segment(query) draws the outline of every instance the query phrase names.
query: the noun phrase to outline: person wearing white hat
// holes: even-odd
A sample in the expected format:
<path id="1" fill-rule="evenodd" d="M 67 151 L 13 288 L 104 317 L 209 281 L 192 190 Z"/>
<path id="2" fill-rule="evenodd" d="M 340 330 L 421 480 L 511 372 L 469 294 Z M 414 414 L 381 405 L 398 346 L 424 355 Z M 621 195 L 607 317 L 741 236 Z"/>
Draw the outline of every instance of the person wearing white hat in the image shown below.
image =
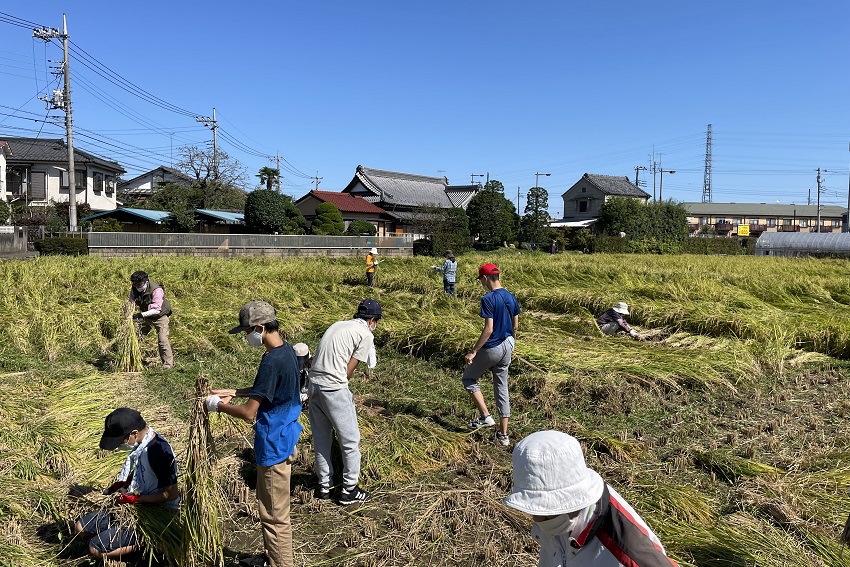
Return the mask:
<path id="1" fill-rule="evenodd" d="M 558 431 L 542 431 L 531 434 L 517 443 L 512 454 L 513 472 L 512 492 L 504 501 L 507 506 L 531 515 L 533 520 L 532 535 L 541 546 L 538 566 L 543 567 L 612 567 L 629 566 L 652 567 L 677 567 L 677 563 L 668 557 L 659 539 L 631 506 L 593 470 L 586 466 L 580 443 L 573 437 Z"/>
<path id="2" fill-rule="evenodd" d="M 633 338 L 638 339 L 638 332 L 629 326 L 625 318 L 630 314 L 627 303 L 623 302 L 618 302 L 615 306 L 605 312 L 597 319 L 597 323 L 602 331 L 606 335 L 613 336 L 621 332 L 627 333 Z"/>
<path id="3" fill-rule="evenodd" d="M 366 272 L 367 284 L 369 287 L 373 287 L 374 276 L 379 262 L 377 258 L 378 251 L 376 247 L 372 247 L 366 257 Z"/>

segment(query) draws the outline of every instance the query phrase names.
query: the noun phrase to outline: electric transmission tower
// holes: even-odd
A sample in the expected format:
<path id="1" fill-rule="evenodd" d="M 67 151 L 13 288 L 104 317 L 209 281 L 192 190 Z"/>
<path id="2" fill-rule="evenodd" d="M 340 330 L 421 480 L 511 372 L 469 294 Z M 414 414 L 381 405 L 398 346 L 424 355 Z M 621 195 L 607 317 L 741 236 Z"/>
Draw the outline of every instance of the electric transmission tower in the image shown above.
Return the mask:
<path id="1" fill-rule="evenodd" d="M 712 203 L 712 125 L 708 124 L 707 128 L 706 141 L 705 167 L 704 170 L 704 185 L 703 189 L 702 202 L 707 203 Z"/>

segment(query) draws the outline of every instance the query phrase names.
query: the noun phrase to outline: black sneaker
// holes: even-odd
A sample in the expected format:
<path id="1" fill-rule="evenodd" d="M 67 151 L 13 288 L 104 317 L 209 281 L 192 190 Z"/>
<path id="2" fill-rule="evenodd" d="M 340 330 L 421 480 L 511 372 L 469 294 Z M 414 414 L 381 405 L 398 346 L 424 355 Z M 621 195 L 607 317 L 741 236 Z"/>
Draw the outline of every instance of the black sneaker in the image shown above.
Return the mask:
<path id="1" fill-rule="evenodd" d="M 370 493 L 362 489 L 358 485 L 350 490 L 342 489 L 338 501 L 340 505 L 361 504 L 370 501 L 371 497 Z"/>
<path id="2" fill-rule="evenodd" d="M 267 560 L 266 554 L 260 554 L 245 558 L 244 558 L 239 561 L 239 567 L 267 567 L 270 565 Z"/>
<path id="3" fill-rule="evenodd" d="M 330 488 L 321 486 L 317 486 L 314 492 L 314 497 L 319 500 L 327 500 L 331 499 L 332 494 Z"/>

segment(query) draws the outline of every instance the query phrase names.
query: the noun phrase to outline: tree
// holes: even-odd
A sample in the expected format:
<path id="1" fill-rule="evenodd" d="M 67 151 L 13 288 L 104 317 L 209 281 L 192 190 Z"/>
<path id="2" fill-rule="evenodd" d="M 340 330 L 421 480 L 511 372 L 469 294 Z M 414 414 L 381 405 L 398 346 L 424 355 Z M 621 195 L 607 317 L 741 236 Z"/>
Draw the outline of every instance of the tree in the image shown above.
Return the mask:
<path id="1" fill-rule="evenodd" d="M 4 200 L 0 200 L 0 224 L 6 225 L 11 219 L 12 207 Z"/>
<path id="2" fill-rule="evenodd" d="M 317 206 L 315 211 L 316 215 L 311 227 L 311 233 L 318 235 L 326 235 L 339 236 L 343 234 L 344 226 L 344 222 L 341 214 L 338 208 L 333 204 L 328 202 L 324 202 Z"/>
<path id="3" fill-rule="evenodd" d="M 289 196 L 283 195 L 272 190 L 258 189 L 248 194 L 245 205 L 244 214 L 246 227 L 253 232 L 269 234 L 275 233 L 288 234 L 303 234 L 306 221 Z"/>
<path id="4" fill-rule="evenodd" d="M 265 185 L 267 190 L 277 189 L 280 192 L 280 170 L 275 168 L 267 167 L 260 168 L 256 177 L 258 177 L 261 185 Z"/>
<path id="5" fill-rule="evenodd" d="M 182 146 L 177 150 L 179 158 L 175 165 L 175 167 L 192 179 L 201 188 L 205 191 L 209 184 L 214 182 L 220 185 L 240 188 L 244 190 L 247 185 L 247 172 L 238 160 L 231 158 L 227 153 L 220 150 L 216 152 L 206 148 L 202 149 L 195 146 Z"/>
<path id="6" fill-rule="evenodd" d="M 136 207 L 151 210 L 160 210 L 169 212 L 171 216 L 167 226 L 175 232 L 191 232 L 196 228 L 195 209 L 206 209 L 236 211 L 243 211 L 247 194 L 239 188 L 223 186 L 217 183 L 209 184 L 206 192 L 196 184 L 186 185 L 169 183 L 160 187 L 158 191 L 149 198 L 135 205 Z"/>
<path id="7" fill-rule="evenodd" d="M 373 224 L 364 220 L 359 219 L 350 222 L 348 227 L 343 234 L 350 236 L 365 235 L 373 236 L 377 234 L 377 227 Z"/>
<path id="8" fill-rule="evenodd" d="M 450 249 L 459 254 L 469 250 L 471 246 L 471 240 L 469 232 L 469 221 L 464 210 L 460 208 L 445 208 L 432 205 L 418 208 L 413 219 L 413 226 L 420 232 L 425 235 L 425 239 L 430 242 L 428 253 L 432 255 L 442 255 L 446 249 Z"/>
<path id="9" fill-rule="evenodd" d="M 515 205 L 503 196 L 504 188 L 502 184 L 496 180 L 492 180 L 485 185 L 484 189 L 472 198 L 467 208 L 466 212 L 469 222 L 469 230 L 471 234 L 477 234 L 481 242 L 493 245 L 498 245 L 505 241 L 513 241 L 516 234 L 517 217 Z"/>
<path id="10" fill-rule="evenodd" d="M 687 212 L 682 206 L 671 201 L 643 204 L 638 200 L 625 197 L 614 197 L 605 202 L 600 208 L 600 216 L 596 226 L 601 233 L 612 236 L 617 236 L 623 231 L 632 241 L 653 240 L 661 242 L 679 242 L 688 237 Z"/>
<path id="11" fill-rule="evenodd" d="M 520 239 L 531 244 L 537 244 L 545 242 L 549 239 L 548 230 L 549 221 L 548 206 L 548 193 L 544 188 L 538 187 L 534 187 L 528 190 L 526 206 L 523 217 L 520 224 Z"/>

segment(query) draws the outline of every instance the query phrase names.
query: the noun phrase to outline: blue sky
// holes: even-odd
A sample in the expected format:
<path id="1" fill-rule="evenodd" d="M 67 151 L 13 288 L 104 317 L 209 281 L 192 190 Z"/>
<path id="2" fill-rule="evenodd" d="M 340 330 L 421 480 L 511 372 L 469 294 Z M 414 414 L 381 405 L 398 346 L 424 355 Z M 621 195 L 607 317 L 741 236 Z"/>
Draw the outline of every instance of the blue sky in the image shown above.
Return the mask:
<path id="1" fill-rule="evenodd" d="M 635 176 L 635 166 L 650 166 L 652 152 L 665 171 L 662 197 L 683 201 L 702 200 L 707 125 L 712 123 L 713 201 L 804 203 L 817 198 L 816 168 L 823 168 L 822 203 L 847 206 L 850 159 L 850 76 L 848 72 L 850 1 L 832 0 L 808 3 L 773 0 L 695 2 L 667 1 L 528 2 L 443 0 L 424 2 L 160 2 L 67 2 L 32 0 L 0 10 L 27 22 L 59 28 L 65 11 L 71 41 L 99 64 L 183 112 L 172 112 L 132 95 L 72 57 L 71 70 L 76 146 L 123 163 L 130 176 L 165 163 L 179 145 L 204 145 L 212 134 L 192 118 L 218 111 L 222 148 L 245 165 L 251 177 L 278 151 L 285 158 L 283 191 L 298 198 L 314 186 L 310 178 L 318 173 L 322 190 L 343 190 L 358 165 L 426 175 L 446 175 L 453 184 L 468 183 L 474 173 L 501 180 L 511 201 L 534 185 L 536 172 L 552 174 L 539 180 L 549 193 L 550 214 L 562 216 L 561 194 L 586 173 Z M 47 60 L 61 60 L 61 49 L 32 38 L 32 30 L 12 24 L 0 13 L 0 136 L 62 136 L 64 129 L 36 122 L 47 113 L 36 95 L 48 89 Z M 652 174 L 640 171 L 648 192 L 653 193 Z"/>

